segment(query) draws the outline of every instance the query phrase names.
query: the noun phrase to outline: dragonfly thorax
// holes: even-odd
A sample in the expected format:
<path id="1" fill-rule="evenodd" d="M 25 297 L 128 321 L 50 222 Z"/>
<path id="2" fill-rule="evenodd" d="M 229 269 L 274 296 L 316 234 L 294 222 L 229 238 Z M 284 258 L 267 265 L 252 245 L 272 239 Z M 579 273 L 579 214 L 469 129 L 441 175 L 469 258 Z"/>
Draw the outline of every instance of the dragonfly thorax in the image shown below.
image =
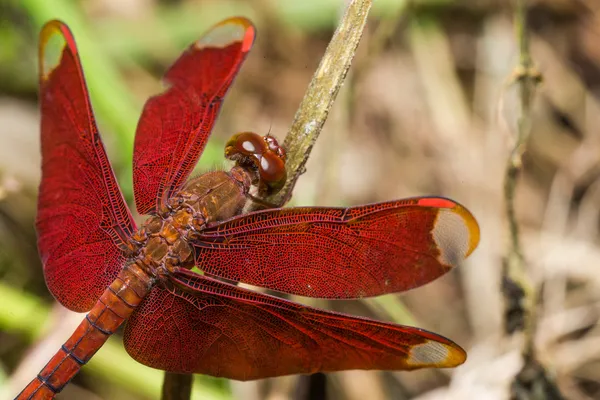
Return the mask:
<path id="1" fill-rule="evenodd" d="M 191 227 L 192 215 L 188 210 L 180 209 L 167 216 L 155 215 L 149 217 L 132 237 L 138 248 L 135 257 L 135 262 L 144 267 L 150 275 L 156 277 L 169 272 L 175 267 L 192 268 L 194 264 L 193 250 L 188 241 L 187 237 Z"/>
<path id="2" fill-rule="evenodd" d="M 194 251 L 191 242 L 200 235 L 203 229 L 213 223 L 226 220 L 241 213 L 248 199 L 254 197 L 248 194 L 252 185 L 257 186 L 259 195 L 277 192 L 282 186 L 286 179 L 285 162 L 285 151 L 277 142 L 275 138 L 269 135 L 263 137 L 251 132 L 244 132 L 235 135 L 228 141 L 225 151 L 226 157 L 237 163 L 229 172 L 221 171 L 213 171 L 191 179 L 176 193 L 164 201 L 157 213 L 148 218 L 137 232 L 132 236 L 131 247 L 134 251 L 133 259 L 151 275 L 158 278 L 173 271 L 175 267 L 191 269 L 195 263 Z"/>
<path id="3" fill-rule="evenodd" d="M 136 248 L 135 254 L 132 258 L 152 275 L 158 278 L 162 275 L 171 272 L 176 267 L 190 269 L 195 265 L 194 250 L 190 243 L 209 224 L 227 219 L 239 214 L 242 210 L 247 200 L 247 195 L 251 185 L 251 177 L 247 171 L 239 167 L 234 167 L 230 172 L 220 171 L 209 172 L 189 180 L 179 192 L 168 200 L 166 207 L 160 212 L 149 217 L 132 237 L 132 246 Z"/>

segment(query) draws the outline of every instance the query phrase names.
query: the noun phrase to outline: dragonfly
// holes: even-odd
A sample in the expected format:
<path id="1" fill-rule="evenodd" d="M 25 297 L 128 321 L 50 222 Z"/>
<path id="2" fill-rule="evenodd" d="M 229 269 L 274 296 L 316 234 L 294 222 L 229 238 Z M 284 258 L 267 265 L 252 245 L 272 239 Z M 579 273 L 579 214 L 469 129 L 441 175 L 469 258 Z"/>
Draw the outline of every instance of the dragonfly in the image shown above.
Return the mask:
<path id="1" fill-rule="evenodd" d="M 280 191 L 287 178 L 285 167 L 286 152 L 273 136 L 239 132 L 226 142 L 225 157 L 234 163 L 230 171 L 214 171 L 189 178 L 209 137 L 224 98 L 255 39 L 256 29 L 248 19 L 236 17 L 219 22 L 189 46 L 164 75 L 165 90 L 146 101 L 135 133 L 133 161 L 133 191 L 137 212 L 148 217 L 138 228 L 122 195 L 98 131 L 74 37 L 66 24 L 54 19 L 41 29 L 39 49 L 42 172 L 36 222 L 38 245 L 47 287 L 57 301 L 70 310 L 87 313 L 75 331 L 16 399 L 50 399 L 60 392 L 124 322 L 124 348 L 136 361 L 153 368 L 178 373 L 195 373 L 240 380 L 347 370 L 410 370 L 428 367 L 454 367 L 466 361 L 466 352 L 452 340 L 426 330 L 318 309 L 236 285 L 240 282 L 287 294 L 328 299 L 355 299 L 405 291 L 426 284 L 460 264 L 477 248 L 480 232 L 476 220 L 464 206 L 442 197 L 419 197 L 344 208 L 320 207 L 274 208 L 245 213 L 245 206 L 256 199 Z"/>

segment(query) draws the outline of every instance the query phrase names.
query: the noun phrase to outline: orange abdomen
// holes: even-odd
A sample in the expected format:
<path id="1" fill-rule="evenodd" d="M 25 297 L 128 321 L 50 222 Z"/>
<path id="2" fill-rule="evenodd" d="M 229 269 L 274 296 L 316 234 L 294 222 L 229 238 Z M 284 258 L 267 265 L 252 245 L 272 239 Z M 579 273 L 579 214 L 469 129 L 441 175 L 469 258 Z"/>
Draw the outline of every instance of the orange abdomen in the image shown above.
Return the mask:
<path id="1" fill-rule="evenodd" d="M 60 392 L 106 341 L 131 314 L 152 288 L 153 281 L 137 264 L 128 264 L 102 295 L 72 335 L 39 373 L 16 398 L 16 400 L 51 399 Z"/>

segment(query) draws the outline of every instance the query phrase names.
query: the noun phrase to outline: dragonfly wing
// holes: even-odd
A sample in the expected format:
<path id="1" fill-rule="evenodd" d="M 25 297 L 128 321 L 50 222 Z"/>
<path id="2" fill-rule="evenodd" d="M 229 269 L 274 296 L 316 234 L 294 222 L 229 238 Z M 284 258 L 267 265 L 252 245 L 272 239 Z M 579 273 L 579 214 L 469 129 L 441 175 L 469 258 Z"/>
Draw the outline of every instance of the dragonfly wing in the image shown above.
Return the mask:
<path id="1" fill-rule="evenodd" d="M 120 191 L 96 126 L 74 38 L 66 25 L 58 21 L 51 21 L 45 25 L 40 34 L 40 77 L 42 179 L 39 190 L 38 211 L 36 226 L 38 234 L 38 246 L 48 288 L 61 304 L 72 310 L 82 312 L 90 309 L 108 285 L 115 279 L 125 260 L 122 250 L 127 239 L 135 229 L 133 219 Z"/>
<path id="2" fill-rule="evenodd" d="M 164 78 L 167 88 L 162 94 L 150 98 L 146 103 L 137 128 L 134 146 L 133 168 L 134 191 L 137 210 L 141 214 L 152 213 L 177 191 L 185 181 L 196 164 L 206 144 L 224 97 L 251 47 L 255 36 L 255 29 L 249 21 L 243 18 L 231 18 L 218 24 L 188 48 L 166 73 Z"/>
<path id="3" fill-rule="evenodd" d="M 463 206 L 443 198 L 428 197 L 400 200 L 348 208 L 330 208 L 308 207 L 268 210 L 242 215 L 209 227 L 199 234 L 194 243 L 198 267 L 205 272 L 224 278 L 297 295 L 325 298 L 358 298 L 404 291 L 430 282 L 459 264 L 475 249 L 479 240 L 479 228 L 475 219 Z"/>
<path id="4" fill-rule="evenodd" d="M 465 362 L 466 354 L 458 345 L 443 337 L 418 328 L 396 325 L 317 309 L 245 289 L 182 269 L 171 277 L 173 285 L 170 289 L 155 288 L 130 318 L 126 327 L 124 341 L 126 349 L 134 359 L 151 367 L 178 373 L 197 373 L 239 380 L 249 380 L 293 374 L 305 374 L 356 369 L 407 370 L 429 367 L 452 367 Z"/>

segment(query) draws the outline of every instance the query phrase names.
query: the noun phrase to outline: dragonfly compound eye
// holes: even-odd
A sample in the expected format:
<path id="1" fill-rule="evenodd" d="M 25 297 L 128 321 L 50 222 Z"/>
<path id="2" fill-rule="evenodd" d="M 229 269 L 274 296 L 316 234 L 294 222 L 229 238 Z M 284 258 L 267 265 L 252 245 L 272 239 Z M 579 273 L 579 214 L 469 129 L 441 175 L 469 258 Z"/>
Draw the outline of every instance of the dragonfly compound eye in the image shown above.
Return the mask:
<path id="1" fill-rule="evenodd" d="M 226 158 L 235 161 L 240 166 L 252 173 L 257 174 L 254 178 L 255 183 L 258 183 L 259 191 L 263 194 L 270 194 L 279 191 L 285 182 L 287 176 L 285 168 L 285 161 L 286 155 L 285 150 L 281 147 L 273 136 L 267 135 L 263 137 L 253 132 L 243 132 L 234 135 L 226 144 L 225 153 Z"/>

